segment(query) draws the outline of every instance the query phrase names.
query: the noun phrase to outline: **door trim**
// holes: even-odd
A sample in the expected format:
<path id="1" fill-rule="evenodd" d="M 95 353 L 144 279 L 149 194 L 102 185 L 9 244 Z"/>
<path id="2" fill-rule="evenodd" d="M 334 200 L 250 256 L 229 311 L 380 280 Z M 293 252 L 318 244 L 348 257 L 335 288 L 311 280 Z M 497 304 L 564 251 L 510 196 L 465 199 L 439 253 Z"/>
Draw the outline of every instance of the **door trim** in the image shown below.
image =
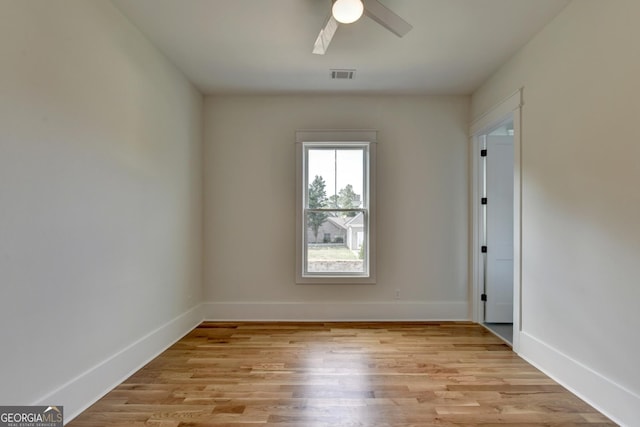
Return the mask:
<path id="1" fill-rule="evenodd" d="M 520 89 L 481 115 L 471 123 L 469 130 L 470 140 L 469 144 L 471 164 L 471 209 L 472 229 L 470 257 L 471 281 L 471 316 L 474 322 L 483 323 L 483 303 L 480 298 L 483 291 L 483 268 L 481 248 L 482 236 L 482 211 L 481 198 L 482 190 L 480 146 L 482 136 L 493 128 L 506 121 L 513 120 L 514 132 L 514 226 L 514 294 L 513 336 L 512 341 L 513 350 L 517 353 L 520 345 L 520 334 L 522 330 L 521 304 L 522 300 L 521 289 L 521 270 L 522 258 L 521 243 L 522 199 L 521 194 L 522 168 L 521 157 L 523 88 Z"/>

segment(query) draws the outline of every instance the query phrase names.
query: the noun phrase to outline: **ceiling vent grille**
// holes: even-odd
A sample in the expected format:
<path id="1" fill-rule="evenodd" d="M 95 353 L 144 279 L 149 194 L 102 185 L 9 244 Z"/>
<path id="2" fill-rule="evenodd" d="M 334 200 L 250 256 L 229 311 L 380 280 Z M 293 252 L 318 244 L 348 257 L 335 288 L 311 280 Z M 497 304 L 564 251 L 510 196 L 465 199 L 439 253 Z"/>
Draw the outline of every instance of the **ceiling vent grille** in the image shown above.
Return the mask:
<path id="1" fill-rule="evenodd" d="M 350 80 L 354 78 L 356 70 L 352 69 L 332 69 L 331 72 L 331 78 L 333 79 L 337 79 Z"/>

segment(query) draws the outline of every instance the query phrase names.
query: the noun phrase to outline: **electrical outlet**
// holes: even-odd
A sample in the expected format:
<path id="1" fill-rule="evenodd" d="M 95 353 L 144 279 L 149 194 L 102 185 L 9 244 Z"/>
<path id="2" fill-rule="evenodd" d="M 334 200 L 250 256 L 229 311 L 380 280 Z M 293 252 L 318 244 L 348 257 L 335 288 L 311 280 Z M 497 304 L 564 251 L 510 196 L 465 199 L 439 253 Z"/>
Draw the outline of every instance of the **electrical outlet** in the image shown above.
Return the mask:
<path id="1" fill-rule="evenodd" d="M 401 290 L 397 289 L 395 291 L 395 299 L 400 299 L 400 291 Z"/>

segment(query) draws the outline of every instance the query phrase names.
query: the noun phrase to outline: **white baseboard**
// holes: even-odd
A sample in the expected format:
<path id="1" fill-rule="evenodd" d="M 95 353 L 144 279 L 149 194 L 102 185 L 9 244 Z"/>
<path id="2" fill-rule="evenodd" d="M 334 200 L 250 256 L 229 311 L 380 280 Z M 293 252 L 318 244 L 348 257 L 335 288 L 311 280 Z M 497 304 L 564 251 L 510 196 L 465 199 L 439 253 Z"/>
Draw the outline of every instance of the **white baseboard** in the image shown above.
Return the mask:
<path id="1" fill-rule="evenodd" d="M 203 304 L 203 315 L 206 320 L 267 321 L 409 321 L 468 320 L 468 302 L 399 302 L 207 302 Z"/>
<path id="2" fill-rule="evenodd" d="M 48 394 L 36 400 L 32 405 L 48 405 L 52 402 L 64 406 L 65 424 L 70 421 L 158 355 L 190 331 L 202 321 L 202 306 L 198 305 L 171 320 L 79 375 Z"/>
<path id="3" fill-rule="evenodd" d="M 520 336 L 519 355 L 580 398 L 607 416 L 615 422 L 623 426 L 629 426 L 636 425 L 640 419 L 640 396 L 607 378 L 531 335 L 521 331 Z"/>

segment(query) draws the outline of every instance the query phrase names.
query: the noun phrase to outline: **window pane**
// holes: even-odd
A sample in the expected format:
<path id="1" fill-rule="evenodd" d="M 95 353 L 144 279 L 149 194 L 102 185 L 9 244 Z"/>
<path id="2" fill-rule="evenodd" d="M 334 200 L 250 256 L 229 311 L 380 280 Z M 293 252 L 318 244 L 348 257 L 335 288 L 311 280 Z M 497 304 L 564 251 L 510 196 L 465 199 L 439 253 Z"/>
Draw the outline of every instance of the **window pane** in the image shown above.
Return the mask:
<path id="1" fill-rule="evenodd" d="M 306 208 L 333 208 L 350 209 L 363 207 L 364 197 L 364 172 L 363 168 L 364 156 L 364 149 L 360 148 L 313 148 L 308 150 L 307 176 L 308 190 Z"/>
<path id="2" fill-rule="evenodd" d="M 362 211 L 348 212 L 325 211 L 321 212 L 306 212 L 306 272 L 311 273 L 365 273 L 365 254 L 364 239 L 366 226 L 365 221 L 365 215 Z"/>

